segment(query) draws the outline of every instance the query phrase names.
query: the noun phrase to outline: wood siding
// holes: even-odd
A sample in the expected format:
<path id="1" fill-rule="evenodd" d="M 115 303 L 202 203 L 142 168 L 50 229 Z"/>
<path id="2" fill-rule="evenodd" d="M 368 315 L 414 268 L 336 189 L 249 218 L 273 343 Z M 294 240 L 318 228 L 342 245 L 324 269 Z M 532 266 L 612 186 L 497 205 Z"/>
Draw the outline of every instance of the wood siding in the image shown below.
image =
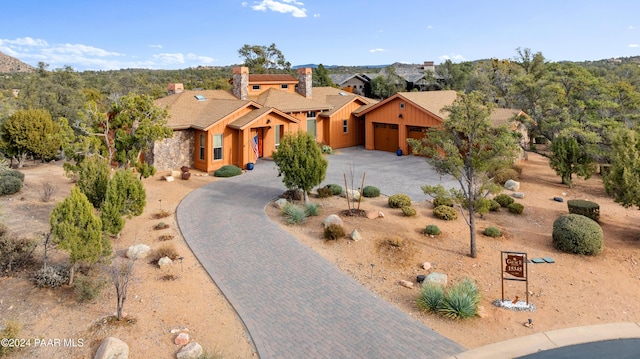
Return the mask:
<path id="1" fill-rule="evenodd" d="M 355 146 L 364 144 L 364 121 L 352 115 L 353 111 L 360 107 L 363 103 L 353 101 L 332 114 L 330 118 L 321 118 L 324 123 L 322 128 L 324 133 L 321 143 L 322 142 L 334 148 L 342 148 Z M 346 134 L 344 131 L 343 121 L 347 119 L 348 127 Z"/>

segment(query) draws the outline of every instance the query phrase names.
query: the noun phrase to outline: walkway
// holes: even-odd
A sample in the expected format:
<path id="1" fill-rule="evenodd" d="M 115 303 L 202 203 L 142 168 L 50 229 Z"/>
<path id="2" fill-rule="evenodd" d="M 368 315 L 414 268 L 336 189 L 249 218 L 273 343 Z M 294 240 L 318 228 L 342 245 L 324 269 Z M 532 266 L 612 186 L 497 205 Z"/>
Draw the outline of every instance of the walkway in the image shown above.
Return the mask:
<path id="1" fill-rule="evenodd" d="M 264 206 L 285 190 L 273 162 L 260 161 L 254 170 L 242 176 L 217 181 L 192 192 L 180 204 L 177 211 L 177 219 L 184 237 L 199 260 L 236 310 L 245 324 L 261 358 L 445 358 L 462 352 L 464 348 L 431 330 L 375 295 L 270 221 L 264 212 Z M 381 182 L 377 182 L 373 173 L 367 170 L 367 183 L 376 184 L 382 189 Z M 384 168 L 399 175 L 404 168 Z M 331 170 L 333 176 L 339 169 Z"/>

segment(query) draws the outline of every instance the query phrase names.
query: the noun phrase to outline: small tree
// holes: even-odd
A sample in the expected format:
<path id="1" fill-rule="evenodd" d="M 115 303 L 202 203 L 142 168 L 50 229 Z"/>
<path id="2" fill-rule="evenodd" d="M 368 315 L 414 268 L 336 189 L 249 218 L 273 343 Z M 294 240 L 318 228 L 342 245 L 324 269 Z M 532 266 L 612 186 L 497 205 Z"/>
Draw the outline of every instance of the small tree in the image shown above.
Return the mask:
<path id="1" fill-rule="evenodd" d="M 123 316 L 123 311 L 124 305 L 127 295 L 128 286 L 133 276 L 133 271 L 134 259 L 130 259 L 126 260 L 120 257 L 116 257 L 113 261 L 112 265 L 108 268 L 108 273 L 116 291 L 117 305 L 117 310 L 116 315 L 118 320 L 122 320 Z"/>
<path id="2" fill-rule="evenodd" d="M 572 182 L 573 174 L 583 177 L 587 179 L 594 174 L 597 168 L 595 159 L 597 151 L 597 147 L 600 137 L 595 133 L 574 128 L 568 128 L 560 132 L 552 141 L 551 148 L 550 165 L 562 179 L 562 183 L 571 186 Z"/>
<path id="3" fill-rule="evenodd" d="M 18 161 L 18 168 L 22 167 L 26 158 L 30 154 L 44 159 L 54 157 L 62 145 L 58 136 L 58 125 L 54 122 L 50 113 L 45 110 L 39 109 L 30 109 L 28 110 L 19 110 L 9 117 L 3 124 L 2 129 L 3 150 L 7 153 L 11 154 L 17 157 Z"/>
<path id="4" fill-rule="evenodd" d="M 304 193 L 305 204 L 308 204 L 308 193 L 313 187 L 318 185 L 325 179 L 326 171 L 328 164 L 327 160 L 323 157 L 320 146 L 316 143 L 315 139 L 312 135 L 302 131 L 295 134 L 288 134 L 283 137 L 277 150 L 273 154 L 273 159 L 278 167 L 279 175 L 284 175 L 283 182 L 288 189 L 301 189 Z"/>
<path id="5" fill-rule="evenodd" d="M 94 208 L 84 194 L 75 185 L 71 191 L 71 195 L 58 204 L 53 210 L 50 217 L 51 231 L 53 234 L 54 240 L 58 247 L 69 252 L 71 265 L 69 280 L 69 285 L 73 285 L 73 279 L 76 266 L 82 262 L 89 264 L 94 264 L 100 257 L 111 253 L 110 241 L 102 236 L 102 224 L 100 218 L 94 214 Z"/>
<path id="6" fill-rule="evenodd" d="M 78 178 L 76 184 L 82 193 L 86 195 L 88 200 L 90 201 L 94 208 L 99 209 L 102 205 L 105 198 L 110 176 L 110 166 L 105 160 L 96 156 L 88 157 L 78 164 L 77 169 Z"/>
<path id="7" fill-rule="evenodd" d="M 637 206 L 640 210 L 640 139 L 637 132 L 629 129 L 625 129 L 618 132 L 613 138 L 611 160 L 612 161 L 609 173 L 604 176 L 604 184 L 607 194 L 613 197 L 615 201 L 625 207 Z"/>
<path id="8" fill-rule="evenodd" d="M 443 108 L 450 114 L 440 128 L 429 130 L 423 140 L 406 139 L 410 146 L 414 149 L 414 153 L 419 153 L 427 156 L 427 161 L 441 174 L 452 175 L 460 185 L 460 190 L 456 189 L 452 194 L 464 210 L 462 212 L 470 231 L 470 256 L 476 258 L 476 243 L 475 216 L 478 212 L 479 199 L 484 197 L 490 192 L 496 192 L 497 188 L 489 175 L 491 169 L 503 167 L 515 160 L 518 146 L 513 135 L 506 126 L 493 127 L 489 119 L 491 106 L 484 102 L 482 94 L 477 92 L 473 92 L 467 95 L 458 95 L 458 99 L 450 106 Z M 433 194 L 444 193 L 444 189 L 438 188 Z"/>
<path id="9" fill-rule="evenodd" d="M 146 204 L 146 192 L 142 183 L 131 170 L 119 170 L 114 173 L 113 177 L 109 182 L 107 186 L 105 200 L 101 213 L 101 217 L 103 224 L 103 230 L 112 235 L 118 235 L 124 226 L 124 221 L 121 216 L 139 216 L 143 211 Z"/>

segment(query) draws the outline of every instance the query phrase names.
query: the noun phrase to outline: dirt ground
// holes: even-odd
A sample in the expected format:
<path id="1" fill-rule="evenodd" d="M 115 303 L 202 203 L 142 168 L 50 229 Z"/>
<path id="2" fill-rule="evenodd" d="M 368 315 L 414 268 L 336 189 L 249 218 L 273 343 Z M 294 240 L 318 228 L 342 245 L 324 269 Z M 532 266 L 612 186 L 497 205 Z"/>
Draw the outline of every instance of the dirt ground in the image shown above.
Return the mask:
<path id="1" fill-rule="evenodd" d="M 638 209 L 623 209 L 605 195 L 599 176 L 586 181 L 578 180 L 572 189 L 562 185 L 543 157 L 532 155 L 522 165 L 521 190 L 528 195 L 520 201 L 525 207 L 524 215 L 518 216 L 504 211 L 487 214 L 477 220 L 479 258 L 469 258 L 469 230 L 462 218 L 449 222 L 433 218 L 431 204 L 426 199 L 413 203 L 418 213 L 416 217 L 403 217 L 400 211 L 386 207 L 386 198 L 367 199 L 360 204 L 362 209 L 383 211 L 386 218 L 374 219 L 343 217 L 347 230 L 358 229 L 364 238 L 357 242 L 344 239 L 327 243 L 322 238 L 322 219 L 329 214 L 342 212 L 348 206 L 344 198 L 312 199 L 323 206 L 320 216 L 308 219 L 303 225 L 282 227 L 383 298 L 440 333 L 469 348 L 548 330 L 591 324 L 640 321 L 640 226 Z M 48 346 L 27 348 L 11 357 L 54 358 L 91 358 L 104 337 L 115 336 L 130 344 L 130 357 L 173 358 L 180 347 L 173 344 L 172 329 L 187 328 L 189 334 L 209 352 L 216 352 L 225 358 L 249 358 L 257 356 L 243 326 L 234 311 L 197 261 L 180 235 L 173 215 L 162 220 L 171 226 L 158 232 L 152 227 L 160 221 L 151 217 L 162 209 L 173 212 L 181 199 L 190 191 L 216 178 L 193 175 L 189 181 L 164 182 L 158 175 L 144 181 L 147 192 L 147 207 L 141 216 L 128 220 L 121 237 L 112 243 L 119 256 L 132 244 L 143 243 L 155 248 L 170 242 L 184 259 L 164 271 L 144 260 L 135 263 L 135 280 L 129 289 L 124 311 L 138 322 L 128 326 L 112 327 L 95 325 L 116 311 L 115 290 L 108 284 L 97 299 L 89 303 L 77 303 L 72 288 L 36 289 L 29 280 L 27 271 L 0 278 L 0 321 L 13 320 L 22 324 L 21 338 L 58 339 L 75 339 L 76 347 Z M 14 232 L 39 238 L 48 228 L 48 214 L 55 204 L 69 194 L 72 182 L 63 175 L 60 163 L 25 167 L 25 188 L 17 194 L 0 198 L 4 223 Z M 469 275 L 477 281 L 483 295 L 484 317 L 463 321 L 453 321 L 420 311 L 415 304 L 419 289 L 408 289 L 398 285 L 399 280 L 415 280 L 416 275 L 435 271 L 447 274 L 451 283 Z M 551 226 L 557 216 L 567 212 L 566 204 L 553 201 L 556 196 L 594 200 L 601 205 L 601 223 L 605 236 L 604 252 L 595 258 L 560 253 L 551 246 Z M 500 255 L 501 250 L 528 252 L 529 258 L 552 257 L 556 264 L 529 264 L 529 300 L 537 309 L 533 312 L 517 312 L 495 307 L 490 303 L 501 298 Z M 526 297 L 525 284 L 510 281 L 505 286 L 505 298 Z M 55 202 L 43 203 L 40 199 L 44 180 L 58 186 Z M 402 236 L 404 244 L 399 251 L 382 244 L 391 235 Z M 495 239 L 483 236 L 480 232 L 489 225 L 502 229 L 503 237 Z M 444 233 L 432 239 L 421 232 L 427 224 L 437 224 Z M 282 223 L 280 213 L 270 205 L 266 212 L 275 222 Z M 56 252 L 53 260 L 65 263 L 65 253 Z M 167 242 L 158 241 L 162 234 L 171 234 L 175 237 Z M 422 270 L 420 266 L 426 260 L 433 265 L 430 271 Z M 534 321 L 531 329 L 522 325 L 530 318 Z M 167 274 L 175 276 L 177 280 L 161 280 Z M 41 261 L 42 253 L 40 247 L 35 258 Z M 94 268 L 93 275 L 100 274 L 99 268 Z"/>

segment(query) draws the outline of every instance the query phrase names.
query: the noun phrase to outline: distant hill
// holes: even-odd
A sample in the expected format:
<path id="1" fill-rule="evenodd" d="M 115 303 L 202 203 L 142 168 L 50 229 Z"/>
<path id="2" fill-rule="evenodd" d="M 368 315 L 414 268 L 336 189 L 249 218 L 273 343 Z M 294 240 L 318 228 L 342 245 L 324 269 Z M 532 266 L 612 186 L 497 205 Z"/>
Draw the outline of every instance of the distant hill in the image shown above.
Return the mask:
<path id="1" fill-rule="evenodd" d="M 0 52 L 0 73 L 5 73 L 26 72 L 35 72 L 35 68 L 13 57 Z"/>

